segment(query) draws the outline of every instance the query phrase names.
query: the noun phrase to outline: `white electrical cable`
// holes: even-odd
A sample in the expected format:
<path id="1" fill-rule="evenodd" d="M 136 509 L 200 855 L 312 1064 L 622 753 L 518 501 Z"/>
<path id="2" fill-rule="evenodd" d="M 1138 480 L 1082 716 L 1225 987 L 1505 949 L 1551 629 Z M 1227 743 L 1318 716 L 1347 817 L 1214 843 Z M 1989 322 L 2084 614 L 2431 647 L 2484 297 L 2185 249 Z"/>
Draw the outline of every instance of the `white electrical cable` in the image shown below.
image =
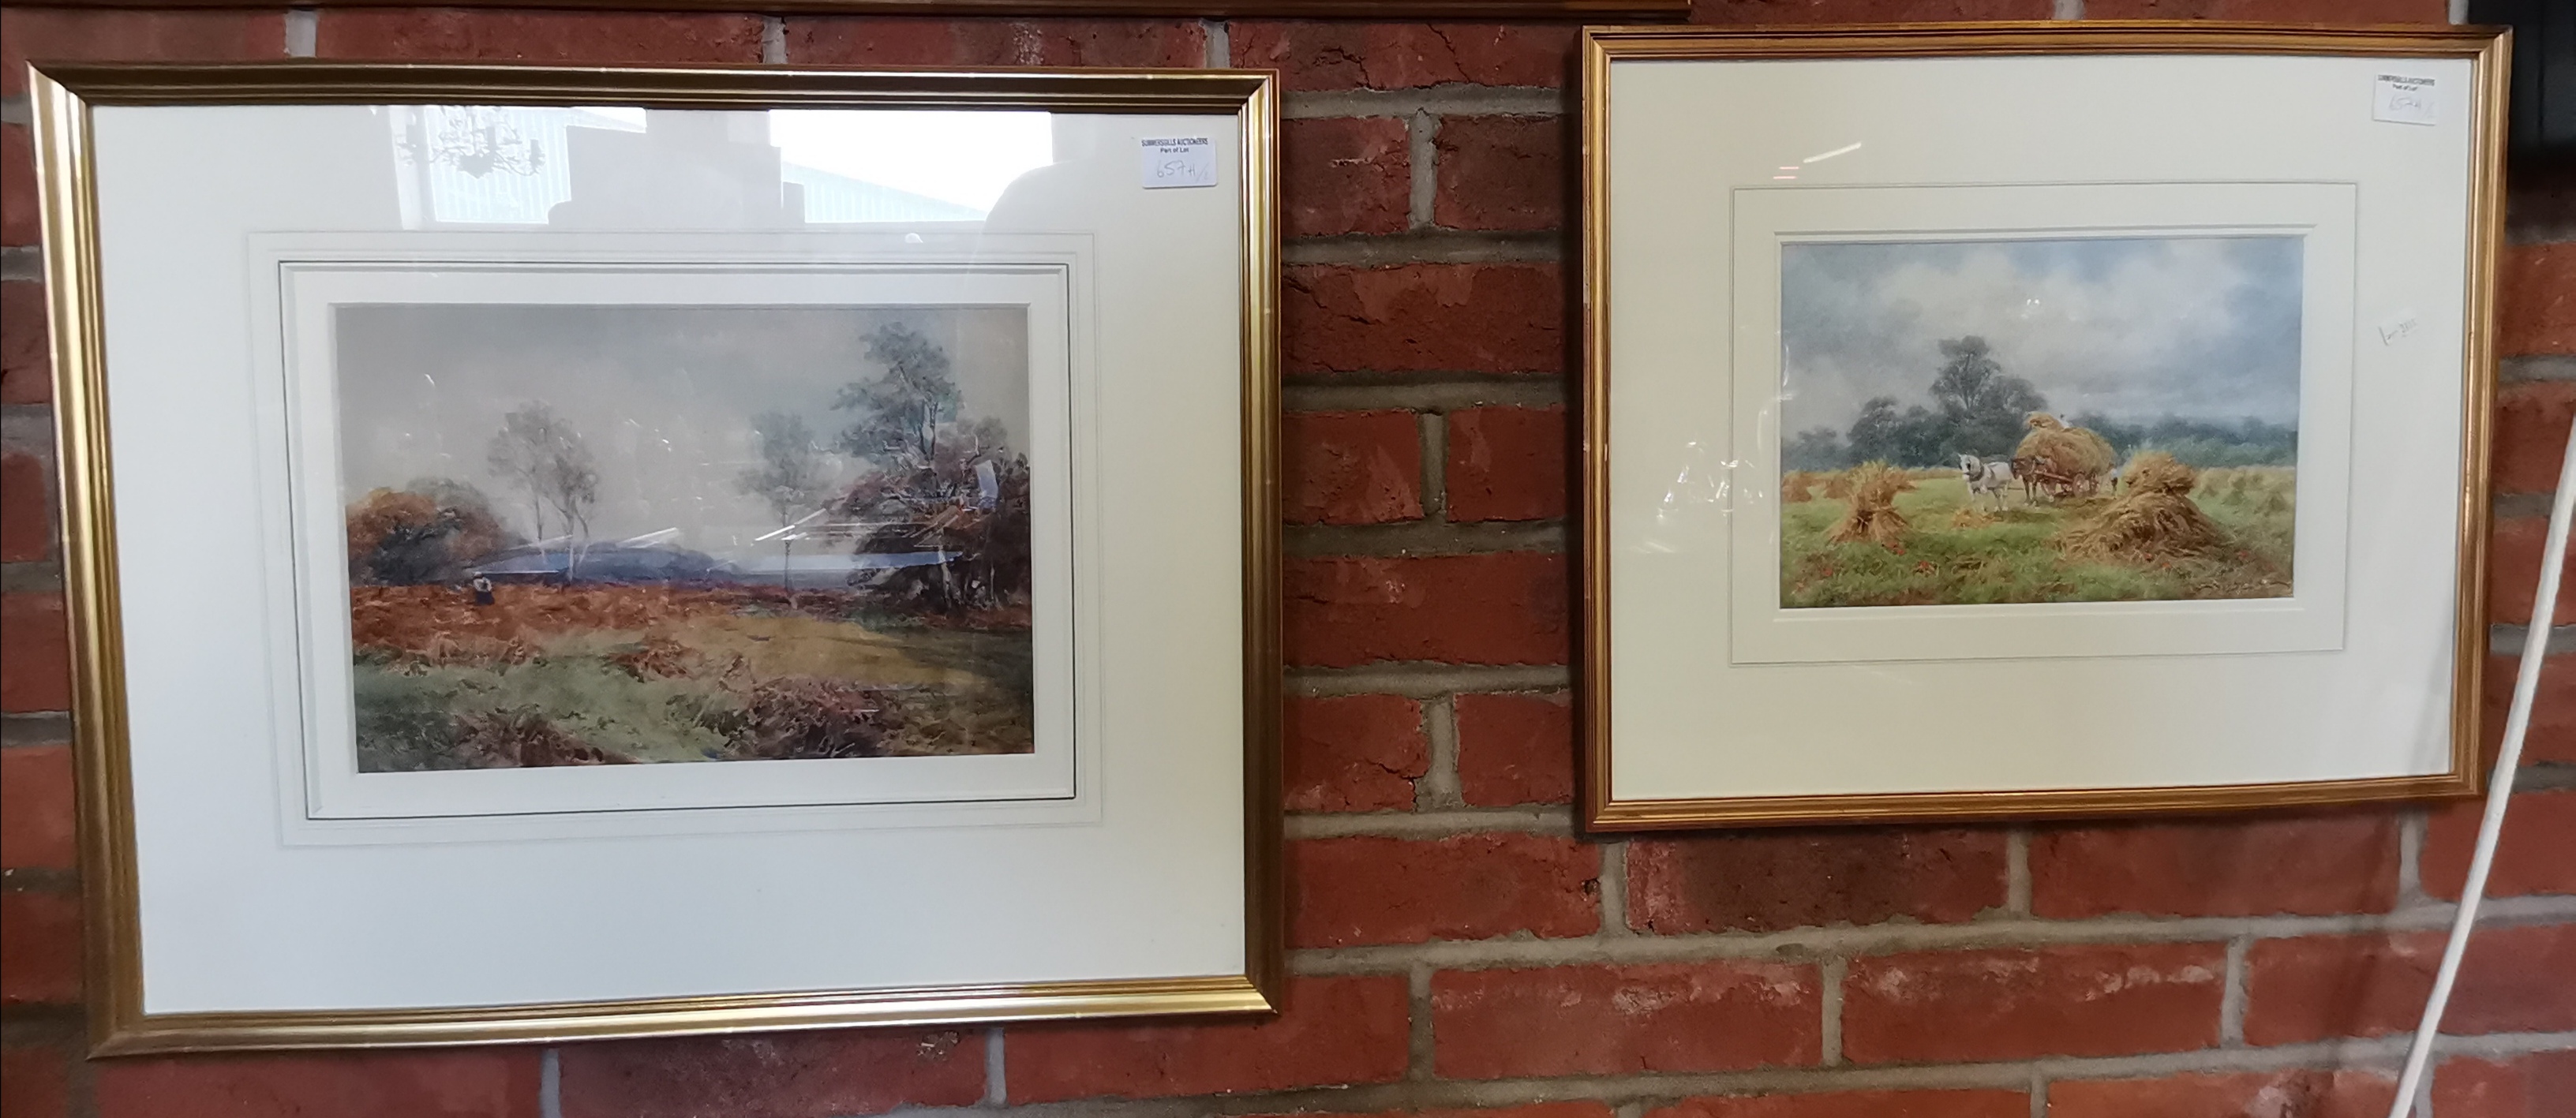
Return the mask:
<path id="1" fill-rule="evenodd" d="M 2435 1036 L 2452 989 L 2488 877 L 2529 722 L 2568 549 L 2571 516 L 2576 516 L 2576 424 L 2572 424 L 2541 560 L 2542 565 L 2502 744 L 2492 775 L 2481 824 L 2461 898 L 2430 997 L 2410 1048 L 2389 1118 L 2406 1118 L 2414 1110 Z"/>

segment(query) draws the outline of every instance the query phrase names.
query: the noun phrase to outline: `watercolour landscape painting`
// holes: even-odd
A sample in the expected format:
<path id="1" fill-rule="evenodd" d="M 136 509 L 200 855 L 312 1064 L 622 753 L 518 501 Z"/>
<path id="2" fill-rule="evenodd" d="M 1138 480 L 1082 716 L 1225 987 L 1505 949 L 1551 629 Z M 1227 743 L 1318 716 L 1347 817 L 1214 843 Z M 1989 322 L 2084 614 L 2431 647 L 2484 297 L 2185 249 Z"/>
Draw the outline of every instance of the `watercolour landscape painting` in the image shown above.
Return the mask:
<path id="1" fill-rule="evenodd" d="M 667 762 L 1024 754 L 1034 751 L 1029 327 L 1026 307 L 524 305 L 344 303 L 333 310 L 352 628 L 358 771 L 385 772 Z"/>
<path id="2" fill-rule="evenodd" d="M 2303 241 L 2291 235 L 1789 243 L 1782 246 L 1781 605 L 1785 608 L 2261 598 L 2291 595 L 2300 395 Z"/>

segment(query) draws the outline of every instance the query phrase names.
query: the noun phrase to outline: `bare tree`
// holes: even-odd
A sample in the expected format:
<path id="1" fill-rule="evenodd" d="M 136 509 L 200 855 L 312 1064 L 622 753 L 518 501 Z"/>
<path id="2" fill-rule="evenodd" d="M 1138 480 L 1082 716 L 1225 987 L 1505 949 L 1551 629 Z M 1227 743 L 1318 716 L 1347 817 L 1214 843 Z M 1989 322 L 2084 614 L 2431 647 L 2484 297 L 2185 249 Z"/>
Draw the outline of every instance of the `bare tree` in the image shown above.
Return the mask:
<path id="1" fill-rule="evenodd" d="M 528 495 L 535 539 L 544 540 L 545 509 L 552 506 L 566 534 L 587 531 L 587 510 L 596 503 L 598 478 L 594 458 L 577 432 L 544 402 L 531 402 L 506 414 L 501 428 L 493 437 L 487 449 L 487 466 L 499 477 Z"/>
<path id="2" fill-rule="evenodd" d="M 781 411 L 769 411 L 752 418 L 752 430 L 763 465 L 743 471 L 736 482 L 745 493 L 764 499 L 782 523 L 793 520 L 796 514 L 819 505 L 827 486 L 822 453 L 808 425 L 800 417 Z"/>
<path id="3" fill-rule="evenodd" d="M 743 491 L 766 501 L 782 524 L 792 523 L 797 513 L 817 507 L 827 495 L 823 456 L 808 425 L 799 417 L 783 411 L 767 411 L 753 418 L 752 427 L 763 465 L 743 471 L 736 482 Z M 782 581 L 793 596 L 792 551 L 795 533 L 782 531 L 779 536 L 782 548 Z"/>

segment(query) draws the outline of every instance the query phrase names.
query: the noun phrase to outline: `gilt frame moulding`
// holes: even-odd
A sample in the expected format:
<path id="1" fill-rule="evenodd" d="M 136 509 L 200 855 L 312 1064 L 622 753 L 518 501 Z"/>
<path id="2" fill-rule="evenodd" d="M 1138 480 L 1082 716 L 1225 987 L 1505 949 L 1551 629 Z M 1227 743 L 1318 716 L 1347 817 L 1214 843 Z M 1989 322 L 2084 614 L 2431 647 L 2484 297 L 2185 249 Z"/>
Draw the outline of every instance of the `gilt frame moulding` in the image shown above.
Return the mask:
<path id="1" fill-rule="evenodd" d="M 555 69 L 506 65 L 275 64 L 179 66 L 45 65 L 31 67 L 31 100 L 54 351 L 73 687 L 92 1051 L 99 1055 L 205 1050 L 447 1045 L 877 1025 L 935 1026 L 1039 1019 L 1274 1012 L 1283 969 L 1279 768 L 1280 580 L 1277 352 L 1277 94 L 1275 74 L 1257 71 L 1113 70 Z M 144 878 L 139 869 L 128 635 L 136 622 L 120 590 L 120 558 L 109 415 L 110 286 L 100 204 L 99 110 L 143 106 L 632 106 L 645 110 L 1014 110 L 1113 120 L 1201 121 L 1236 155 L 1216 168 L 1216 212 L 1238 235 L 1211 241 L 1209 261 L 1229 260 L 1238 293 L 1208 296 L 1233 312 L 1222 342 L 1240 369 L 1206 398 L 1241 401 L 1211 421 L 1211 438 L 1235 445 L 1238 460 L 1207 483 L 1240 509 L 1240 523 L 1208 527 L 1210 553 L 1239 557 L 1239 570 L 1209 576 L 1240 613 L 1240 641 L 1208 670 L 1240 680 L 1214 762 L 1239 802 L 1212 806 L 1214 859 L 1221 867 L 1239 835 L 1241 861 L 1209 878 L 1240 881 L 1242 895 L 1207 902 L 1242 914 L 1231 943 L 1191 943 L 1187 957 L 1235 957 L 1241 964 L 1167 975 L 1127 960 L 1127 973 L 1049 977 L 551 998 L 487 997 L 470 1003 L 311 1007 L 309 988 L 275 1006 L 167 1011 L 147 1008 Z M 748 842 L 801 825 L 793 820 L 711 835 L 711 841 Z M 985 833 L 1016 829 L 1034 843 L 1048 831 L 1009 819 Z M 1114 162 L 1134 190 L 1133 149 Z M 379 849 L 362 836 L 334 853 Z M 1233 688 L 1219 686 L 1211 703 L 1231 704 Z M 1087 811 L 1106 813 L 1094 784 Z M 1149 799 L 1129 780 L 1130 804 Z"/>
<path id="2" fill-rule="evenodd" d="M 1585 826 L 1599 831 L 2201 813 L 2469 796 L 2479 790 L 2495 262 L 2501 237 L 2508 30 L 2478 27 L 2349 29 L 2163 21 L 1747 28 L 1592 27 L 1582 46 L 1583 379 L 1579 430 L 1581 803 Z M 1793 400 L 1837 398 L 1815 324 L 1855 330 L 1885 323 L 1815 293 L 1889 291 L 1888 270 L 1854 286 L 1848 268 L 1949 267 L 1977 258 L 2026 282 L 2080 253 L 2139 255 L 2078 242 L 2251 244 L 2274 235 L 2300 245 L 2289 296 L 2290 468 L 2300 492 L 2275 585 L 2236 602 L 1984 596 L 2028 589 L 1946 590 L 1949 535 L 2095 515 L 2118 498 L 2143 443 L 2080 487 L 2006 440 L 1974 462 L 1900 461 L 1876 497 L 1826 487 L 1864 481 L 1839 428 L 1793 423 Z M 2313 172 L 2258 157 L 2234 166 L 2081 165 L 2118 145 L 2081 143 L 2052 115 L 2062 159 L 1974 122 L 2013 96 L 2094 107 L 2116 100 L 2084 67 L 2119 67 L 2142 93 L 2155 65 L 2201 64 L 2240 99 L 2253 64 L 2345 68 L 2297 109 L 2398 145 L 2446 135 L 2422 312 L 2387 304 L 2389 277 L 2355 270 L 2351 240 L 2382 261 L 2420 245 L 2388 236 L 2389 180 L 2339 165 Z M 2122 700 L 2118 673 L 2184 681 L 2189 666 L 2319 660 L 2367 643 L 2380 661 L 2352 661 L 2386 693 L 2437 695 L 2405 709 L 2418 720 L 2355 761 L 2310 734 L 2299 746 L 2314 762 L 2173 762 L 2120 759 L 2086 773 L 1998 739 L 2051 732 L 2077 753 L 2097 727 L 2192 702 Z M 2408 640 L 2388 637 L 2361 582 L 2385 589 L 2389 534 L 2308 513 L 2362 492 L 2325 459 L 2371 453 L 2397 429 L 2416 432 L 2407 464 L 2443 487 L 2407 497 L 2424 589 L 2407 597 Z M 1841 97 L 1858 106 L 1795 135 L 1707 110 L 1686 128 L 1690 96 L 1802 106 Z M 2140 756 L 2192 732 L 2218 738 L 2259 701 L 2240 689 L 2205 703 L 2226 716 L 2163 718 L 2157 731 L 2111 736 Z M 1874 601 L 1834 579 L 1885 551 L 1926 587 Z M 2100 127 L 2122 144 L 2221 119 L 2188 90 L 2168 129 L 2139 109 Z M 2441 69 L 2437 109 L 2373 102 L 2373 75 Z M 1993 168 L 1921 157 L 1903 127 L 2011 149 Z M 1959 82 L 1943 120 L 1904 108 L 1873 73 Z M 2431 377 L 2411 425 L 2369 410 L 2397 369 Z M 1770 707 L 1751 688 L 1696 699 L 1727 675 L 1832 680 Z M 1974 336 L 1928 360 L 2044 373 Z M 2267 112 L 2231 117 L 2228 151 L 2259 150 L 2284 127 Z M 1896 535 L 1872 536 L 1862 501 L 1898 512 Z M 1884 692 L 1902 692 L 1931 713 L 1920 723 L 1890 714 Z M 2063 610 L 2059 628 L 2014 624 L 2010 610 Z M 2048 545 L 2112 538 L 2062 521 Z M 1614 603 L 1613 584 L 1684 618 Z M 1702 299 L 1722 301 L 1709 326 L 1682 326 Z M 2123 561 L 2174 563 L 2139 541 Z M 2274 740 L 2300 739 L 2296 720 L 2271 719 Z M 2263 754 L 2263 740 L 2233 740 L 2220 748 Z M 1793 425 L 1809 462 L 1790 470 Z M 1862 139 L 1892 161 L 1864 167 Z M 2060 774 L 2025 781 L 2007 762 Z M 2203 505 L 2185 468 L 2180 500 Z"/>
<path id="3" fill-rule="evenodd" d="M 683 0 L 552 0 L 546 7 L 563 9 L 704 11 L 729 10 L 787 13 L 975 18 L 1006 16 L 1045 17 L 1225 18 L 1493 21 L 1499 20 L 1682 19 L 1689 15 L 1690 0 L 762 0 L 729 0 L 711 5 Z M 206 9 L 256 7 L 241 0 L 50 0 L 41 6 L 80 9 L 159 8 Z M 450 7 L 500 9 L 529 7 L 523 0 L 459 0 Z M 322 8 L 401 7 L 408 0 L 333 0 Z"/>

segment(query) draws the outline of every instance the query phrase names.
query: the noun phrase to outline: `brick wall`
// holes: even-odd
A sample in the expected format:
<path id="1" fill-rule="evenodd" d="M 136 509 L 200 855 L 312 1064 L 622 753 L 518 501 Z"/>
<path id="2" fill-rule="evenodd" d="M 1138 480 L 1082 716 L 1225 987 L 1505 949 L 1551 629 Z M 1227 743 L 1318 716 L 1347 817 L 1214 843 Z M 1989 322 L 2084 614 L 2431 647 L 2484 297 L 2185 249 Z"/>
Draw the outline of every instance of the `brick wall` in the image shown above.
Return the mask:
<path id="1" fill-rule="evenodd" d="M 876 19 L 558 12 L 61 12 L 6 11 L 6 109 L 0 565 L 6 591 L 0 917 L 0 1045 L 9 1118 L 300 1115 L 818 1118 L 915 1106 L 1154 1116 L 1304 1112 L 1502 1118 L 2378 1118 L 2458 890 L 2476 818 L 2468 807 L 2109 826 L 1839 829 L 1588 840 L 1570 826 L 1565 404 L 1571 330 L 1565 259 L 1572 31 L 1550 26 Z M 65 697 L 42 329 L 20 57 L 141 59 L 364 57 L 701 62 L 1193 65 L 1225 59 L 1286 74 L 1289 768 L 1292 972 L 1284 1015 L 1264 1024 L 1057 1025 L 931 1032 L 848 1032 L 457 1051 L 82 1062 Z M 2456 1000 L 2435 1088 L 2441 1118 L 2563 1117 L 2576 1090 L 2576 619 L 2569 605 L 2488 912 Z M 2568 181 L 2518 180 L 2505 278 L 2494 647 L 2517 649 L 2562 435 L 2576 410 L 2576 229 Z M 2087 6 L 2051 0 L 1703 0 L 1703 22 L 2047 17 Z M 2443 0 L 2089 0 L 2092 16 L 2441 21 Z M 2498 658 L 2491 705 L 2500 712 L 2510 664 Z"/>

